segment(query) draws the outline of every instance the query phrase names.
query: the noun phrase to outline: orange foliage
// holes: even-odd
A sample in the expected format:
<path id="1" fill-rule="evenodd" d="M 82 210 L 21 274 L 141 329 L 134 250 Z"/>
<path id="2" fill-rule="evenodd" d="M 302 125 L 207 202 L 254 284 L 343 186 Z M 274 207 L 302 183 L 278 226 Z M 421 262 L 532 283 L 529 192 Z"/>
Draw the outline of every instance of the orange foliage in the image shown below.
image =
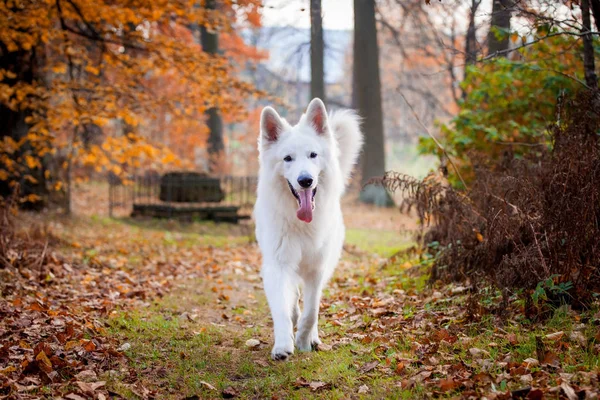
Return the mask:
<path id="1" fill-rule="evenodd" d="M 0 57 L 0 105 L 15 111 L 26 111 L 29 133 L 17 139 L 5 135 L 0 142 L 0 179 L 17 180 L 40 159 L 47 154 L 61 157 L 69 163 L 92 166 L 96 170 L 121 174 L 141 166 L 159 166 L 183 160 L 193 161 L 196 149 L 204 146 L 207 132 L 204 123 L 204 110 L 217 106 L 230 122 L 246 119 L 245 99 L 260 94 L 253 86 L 239 78 L 236 66 L 259 60 L 264 54 L 244 44 L 235 31 L 239 24 L 260 25 L 260 0 L 221 1 L 217 10 L 207 10 L 195 0 L 160 1 L 100 0 L 27 0 L 20 2 L 0 2 L 0 52 L 35 52 L 39 67 L 32 82 L 21 79 L 18 65 L 3 65 Z M 203 53 L 191 26 L 203 26 L 220 33 L 225 54 L 216 56 Z"/>

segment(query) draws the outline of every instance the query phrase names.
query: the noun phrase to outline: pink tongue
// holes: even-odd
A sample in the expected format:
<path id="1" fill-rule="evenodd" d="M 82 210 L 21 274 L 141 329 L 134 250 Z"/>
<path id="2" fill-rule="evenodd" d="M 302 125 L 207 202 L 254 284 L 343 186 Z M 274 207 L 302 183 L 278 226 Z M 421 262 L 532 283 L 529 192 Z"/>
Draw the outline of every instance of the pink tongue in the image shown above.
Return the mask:
<path id="1" fill-rule="evenodd" d="M 300 191 L 298 193 L 300 200 L 300 207 L 297 211 L 297 217 L 301 220 L 308 223 L 312 222 L 312 189 Z"/>

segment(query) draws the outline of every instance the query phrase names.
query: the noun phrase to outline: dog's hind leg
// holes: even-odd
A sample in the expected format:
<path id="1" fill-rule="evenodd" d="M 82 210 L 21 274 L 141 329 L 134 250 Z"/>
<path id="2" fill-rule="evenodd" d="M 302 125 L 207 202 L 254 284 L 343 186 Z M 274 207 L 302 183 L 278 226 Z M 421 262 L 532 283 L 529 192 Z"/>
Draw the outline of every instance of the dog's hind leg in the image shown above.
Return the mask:
<path id="1" fill-rule="evenodd" d="M 292 313 L 292 306 L 296 292 L 290 276 L 285 267 L 278 266 L 271 268 L 267 268 L 263 267 L 263 281 L 265 291 L 273 319 L 275 342 L 270 356 L 275 360 L 286 360 L 294 351 L 294 343 Z"/>
<path id="2" fill-rule="evenodd" d="M 301 313 L 299 305 L 300 293 L 300 288 L 298 287 L 297 286 L 295 299 L 293 300 L 292 307 L 292 320 L 293 326 L 295 329 L 298 325 L 299 318 Z"/>
<path id="3" fill-rule="evenodd" d="M 302 315 L 299 322 L 297 335 L 296 336 L 296 345 L 300 351 L 310 351 L 318 346 L 321 342 L 318 336 L 318 316 L 322 287 L 323 284 L 320 275 L 319 277 L 315 277 L 313 282 L 305 282 L 304 289 L 304 307 Z"/>

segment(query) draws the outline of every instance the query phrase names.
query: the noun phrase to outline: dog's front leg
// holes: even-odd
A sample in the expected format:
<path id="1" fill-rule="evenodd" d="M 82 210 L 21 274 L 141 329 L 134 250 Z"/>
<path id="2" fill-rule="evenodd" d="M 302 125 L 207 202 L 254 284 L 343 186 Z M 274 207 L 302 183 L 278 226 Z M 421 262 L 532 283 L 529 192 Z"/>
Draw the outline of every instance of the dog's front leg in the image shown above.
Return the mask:
<path id="1" fill-rule="evenodd" d="M 321 342 L 318 335 L 318 317 L 320 301 L 322 289 L 322 283 L 320 279 L 315 279 L 304 283 L 304 307 L 302 315 L 298 325 L 298 331 L 296 337 L 296 345 L 300 351 L 310 351 L 318 346 Z"/>
<path id="2" fill-rule="evenodd" d="M 270 308 L 273 320 L 275 341 L 271 354 L 273 360 L 286 360 L 294 351 L 293 323 L 292 318 L 293 302 L 297 299 L 296 295 L 297 291 L 292 284 L 288 271 L 283 266 L 276 266 L 272 268 L 263 268 L 263 282 L 265 291 Z"/>

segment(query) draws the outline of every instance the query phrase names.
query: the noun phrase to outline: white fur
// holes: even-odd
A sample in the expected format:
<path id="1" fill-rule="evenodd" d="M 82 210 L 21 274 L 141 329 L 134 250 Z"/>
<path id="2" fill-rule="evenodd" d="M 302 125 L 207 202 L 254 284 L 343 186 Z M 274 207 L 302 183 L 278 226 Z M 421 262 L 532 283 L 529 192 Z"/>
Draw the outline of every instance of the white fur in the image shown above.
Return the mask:
<path id="1" fill-rule="evenodd" d="M 275 342 L 271 354 L 273 359 L 284 360 L 294 352 L 294 329 L 296 325 L 295 346 L 301 351 L 308 351 L 320 343 L 318 331 L 318 313 L 322 289 L 333 273 L 341 254 L 345 233 L 340 201 L 353 166 L 356 162 L 362 143 L 358 117 L 353 111 L 340 111 L 327 116 L 322 100 L 314 99 L 297 125 L 291 126 L 270 107 L 264 109 L 261 116 L 261 133 L 259 137 L 260 167 L 257 197 L 254 212 L 256 223 L 256 236 L 263 256 L 262 275 L 265 291 L 273 318 Z M 302 222 L 295 214 L 299 204 L 287 185 L 286 178 L 293 186 L 296 191 L 302 190 L 297 181 L 300 174 L 309 174 L 315 179 L 311 188 L 317 187 L 312 223 Z M 300 287 L 302 287 L 304 308 L 301 316 L 298 304 Z M 290 162 L 283 161 L 288 154 L 294 159 Z M 314 158 L 309 157 L 312 152 L 318 155 Z"/>

